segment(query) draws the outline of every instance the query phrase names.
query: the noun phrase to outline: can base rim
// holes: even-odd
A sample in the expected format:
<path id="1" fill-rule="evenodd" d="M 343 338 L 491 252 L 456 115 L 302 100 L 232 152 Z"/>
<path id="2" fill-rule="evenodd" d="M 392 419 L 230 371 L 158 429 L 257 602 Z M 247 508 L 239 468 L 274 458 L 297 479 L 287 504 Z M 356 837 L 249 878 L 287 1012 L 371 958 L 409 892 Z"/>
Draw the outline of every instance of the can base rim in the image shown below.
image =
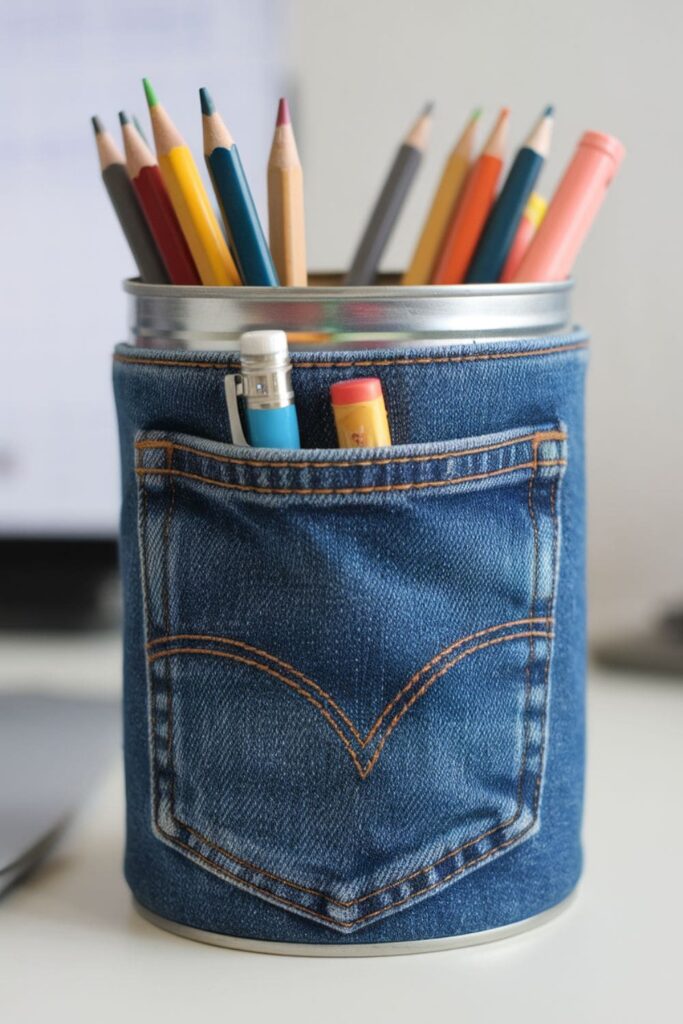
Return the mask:
<path id="1" fill-rule="evenodd" d="M 435 952 L 478 945 L 498 941 L 519 935 L 548 923 L 564 912 L 576 900 L 575 890 L 556 905 L 540 913 L 511 924 L 476 932 L 438 938 L 412 941 L 345 944 L 332 943 L 324 944 L 289 943 L 245 938 L 208 931 L 179 923 L 156 914 L 133 898 L 134 909 L 146 920 L 157 927 L 181 937 L 211 945 L 236 950 L 274 955 L 306 957 L 354 957 L 393 956 Z"/>

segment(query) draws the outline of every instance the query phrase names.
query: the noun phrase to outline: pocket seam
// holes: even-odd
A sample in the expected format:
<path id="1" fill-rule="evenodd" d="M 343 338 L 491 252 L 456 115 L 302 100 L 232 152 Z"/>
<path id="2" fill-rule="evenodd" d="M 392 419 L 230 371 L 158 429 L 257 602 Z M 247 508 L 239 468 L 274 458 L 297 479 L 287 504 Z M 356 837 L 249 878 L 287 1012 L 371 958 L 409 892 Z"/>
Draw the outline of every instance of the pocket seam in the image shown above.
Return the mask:
<path id="1" fill-rule="evenodd" d="M 440 480 L 434 480 L 341 488 L 277 488 L 231 483 L 176 469 L 149 468 L 137 467 L 135 471 L 138 476 L 166 476 L 187 479 L 215 486 L 224 489 L 242 492 L 276 495 L 296 495 L 301 496 L 318 495 L 323 496 L 382 493 L 417 490 L 454 486 L 471 481 L 478 481 L 519 471 L 530 469 L 535 473 L 538 468 L 545 467 L 566 466 L 566 460 L 560 459 L 539 460 L 536 456 L 533 462 L 526 462 L 485 472 Z"/>
<path id="2" fill-rule="evenodd" d="M 309 461 L 281 460 L 277 461 L 241 458 L 220 455 L 208 452 L 199 448 L 166 440 L 146 440 L 134 442 L 136 450 L 155 449 L 169 449 L 181 451 L 223 464 L 251 466 L 257 468 L 279 469 L 330 468 L 347 468 L 416 463 L 468 456 L 528 442 L 539 443 L 543 441 L 566 441 L 567 437 L 566 433 L 559 430 L 546 430 L 518 436 L 487 445 L 430 454 L 410 456 L 399 456 L 376 459 L 370 458 L 344 461 L 330 460 Z"/>
<path id="3" fill-rule="evenodd" d="M 347 361 L 297 360 L 293 369 L 317 369 L 369 367 L 379 366 L 384 367 L 442 364 L 451 364 L 524 358 L 560 354 L 589 348 L 589 341 L 567 343 L 549 347 L 508 352 L 481 353 L 453 356 L 411 357 L 397 357 L 393 359 L 356 359 Z M 157 367 L 184 367 L 190 369 L 208 369 L 223 372 L 230 369 L 238 369 L 240 365 L 239 361 L 218 362 L 164 359 L 153 359 L 116 353 L 113 357 L 113 361 L 123 364 L 141 365 Z"/>
<path id="4" fill-rule="evenodd" d="M 238 885 L 261 894 L 270 901 L 290 907 L 339 929 L 351 929 L 379 915 L 384 914 L 445 885 L 452 879 L 520 840 L 534 828 L 537 822 L 545 756 L 548 684 L 552 652 L 551 635 L 545 634 L 549 642 L 545 662 L 539 759 L 534 789 L 531 820 L 521 831 L 487 850 L 426 887 L 419 889 L 396 901 L 349 921 L 342 921 L 265 888 L 228 870 L 164 829 L 159 814 L 159 773 L 155 751 L 157 746 L 157 713 L 155 695 L 156 685 L 148 669 L 148 683 L 151 707 L 153 803 L 153 826 L 172 845 L 186 850 L 190 856 L 206 863 L 211 870 L 233 881 Z M 382 887 L 350 901 L 339 901 L 330 895 L 284 878 L 226 851 L 175 816 L 175 771 L 172 767 L 170 774 L 171 819 L 210 847 L 226 855 L 229 859 L 290 888 L 321 897 L 330 904 L 346 908 L 360 903 L 424 874 L 496 832 L 508 827 L 518 820 L 524 808 L 523 800 L 519 798 L 516 811 L 512 817 L 443 855 L 436 861 Z M 553 526 L 552 559 L 553 581 L 547 604 L 548 614 L 544 619 L 552 621 L 557 581 L 558 530 L 556 496 L 559 480 L 552 480 L 550 492 L 550 509 Z M 525 739 L 517 791 L 522 795 L 529 742 L 528 704 L 531 687 L 529 683 L 524 702 Z M 533 510 L 533 487 L 538 467 L 549 463 L 538 459 L 538 439 L 533 444 L 534 461 L 527 466 L 533 470 L 530 478 L 528 504 L 537 539 L 538 529 Z M 166 677 L 168 729 L 166 746 L 169 765 L 173 766 L 172 729 L 172 689 L 169 667 Z M 168 517 L 168 528 L 164 530 L 164 572 L 165 590 L 168 585 L 168 554 L 173 496 Z M 534 542 L 532 598 L 535 602 L 538 574 L 538 539 Z M 143 524 L 147 518 L 146 473 L 139 473 L 143 498 L 142 505 Z M 143 525 L 144 542 L 142 546 L 143 580 L 148 580 L 148 546 Z M 146 594 L 144 604 L 149 636 L 151 625 Z M 531 671 L 533 637 L 530 637 L 530 652 L 527 668 Z M 551 465 L 565 465 L 567 460 L 552 460 Z M 171 452 L 171 464 L 163 475 L 173 476 Z"/>

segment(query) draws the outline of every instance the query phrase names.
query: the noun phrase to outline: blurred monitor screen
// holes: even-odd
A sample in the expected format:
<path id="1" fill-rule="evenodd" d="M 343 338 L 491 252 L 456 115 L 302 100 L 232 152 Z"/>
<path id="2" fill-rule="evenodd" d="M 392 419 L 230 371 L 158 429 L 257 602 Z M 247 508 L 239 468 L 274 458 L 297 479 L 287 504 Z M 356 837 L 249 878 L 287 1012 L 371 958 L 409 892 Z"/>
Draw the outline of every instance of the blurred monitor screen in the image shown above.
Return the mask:
<path id="1" fill-rule="evenodd" d="M 0 5 L 0 79 L 4 99 L 0 143 L 0 197 L 3 243 L 0 253 L 0 287 L 4 357 L 0 385 L 0 537 L 109 538 L 116 533 L 119 501 L 118 449 L 111 385 L 112 345 L 126 338 L 126 301 L 120 281 L 137 273 L 100 178 L 90 118 L 96 112 L 118 140 L 118 109 L 136 113 L 146 131 L 149 123 L 140 78 L 149 75 L 161 100 L 188 141 L 203 172 L 198 87 L 209 86 L 237 142 L 261 214 L 265 213 L 265 172 L 278 98 L 285 88 L 281 37 L 286 4 L 275 0 L 218 0 L 193 4 L 190 0 L 60 0 L 24 0 Z"/>

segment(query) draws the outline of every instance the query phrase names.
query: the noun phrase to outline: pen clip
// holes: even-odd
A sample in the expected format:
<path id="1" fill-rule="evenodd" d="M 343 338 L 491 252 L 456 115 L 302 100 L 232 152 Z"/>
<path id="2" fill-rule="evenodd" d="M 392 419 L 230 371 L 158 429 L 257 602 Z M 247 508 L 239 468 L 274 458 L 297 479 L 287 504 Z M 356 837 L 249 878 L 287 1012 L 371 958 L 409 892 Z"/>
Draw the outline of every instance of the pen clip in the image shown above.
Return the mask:
<path id="1" fill-rule="evenodd" d="M 243 394 L 243 386 L 241 374 L 225 375 L 224 386 L 232 443 L 236 445 L 248 446 L 243 430 L 238 401 L 238 397 Z"/>

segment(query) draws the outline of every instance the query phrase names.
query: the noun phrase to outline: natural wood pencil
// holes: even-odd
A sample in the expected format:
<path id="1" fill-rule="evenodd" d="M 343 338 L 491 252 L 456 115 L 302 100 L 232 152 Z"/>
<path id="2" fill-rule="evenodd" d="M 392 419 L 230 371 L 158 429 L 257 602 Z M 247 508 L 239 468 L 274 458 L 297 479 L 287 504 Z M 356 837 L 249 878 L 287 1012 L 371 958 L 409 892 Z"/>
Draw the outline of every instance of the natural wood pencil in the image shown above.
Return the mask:
<path id="1" fill-rule="evenodd" d="M 267 175 L 268 183 L 269 238 L 271 254 L 281 286 L 307 286 L 307 274 L 303 174 L 291 122 L 287 100 L 282 98 L 279 103 L 274 136 L 269 158 Z"/>

